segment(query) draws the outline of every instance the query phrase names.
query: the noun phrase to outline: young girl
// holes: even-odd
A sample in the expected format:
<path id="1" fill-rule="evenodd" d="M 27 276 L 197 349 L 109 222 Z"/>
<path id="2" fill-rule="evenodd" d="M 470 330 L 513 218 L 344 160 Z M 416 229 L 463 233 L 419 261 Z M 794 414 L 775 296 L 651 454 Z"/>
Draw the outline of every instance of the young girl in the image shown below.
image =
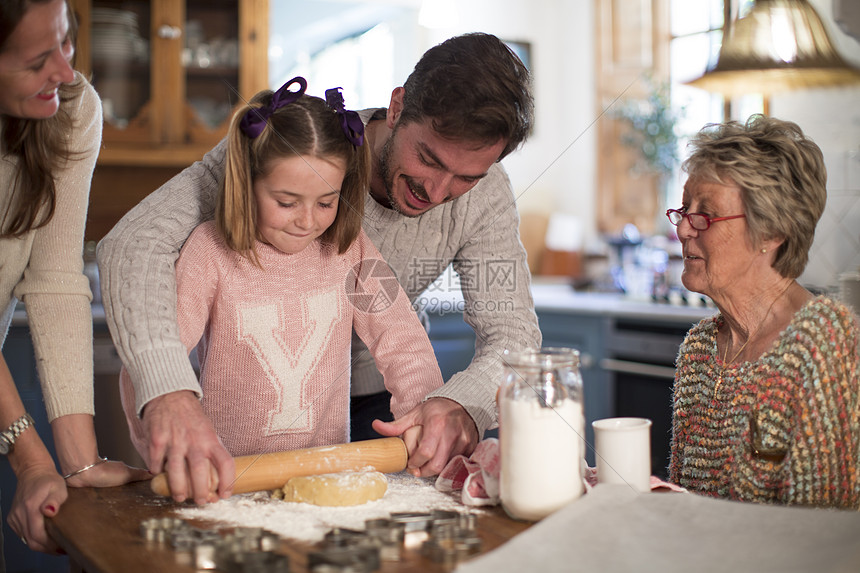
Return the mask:
<path id="1" fill-rule="evenodd" d="M 225 182 L 218 199 L 215 221 L 198 226 L 185 244 L 176 265 L 178 318 L 181 338 L 189 353 L 196 345 L 200 362 L 200 385 L 195 390 L 226 449 L 235 456 L 349 442 L 350 345 L 353 329 L 369 347 L 393 396 L 390 409 L 397 418 L 421 402 L 424 396 L 443 382 L 427 335 L 396 279 L 361 228 L 364 202 L 370 174 L 369 149 L 362 145 L 364 126 L 355 112 L 345 111 L 338 88 L 326 92 L 327 101 L 304 94 L 306 80 L 294 77 L 277 92 L 263 91 L 235 115 L 229 131 Z M 122 400 L 136 449 L 149 461 L 130 376 L 122 371 Z"/>

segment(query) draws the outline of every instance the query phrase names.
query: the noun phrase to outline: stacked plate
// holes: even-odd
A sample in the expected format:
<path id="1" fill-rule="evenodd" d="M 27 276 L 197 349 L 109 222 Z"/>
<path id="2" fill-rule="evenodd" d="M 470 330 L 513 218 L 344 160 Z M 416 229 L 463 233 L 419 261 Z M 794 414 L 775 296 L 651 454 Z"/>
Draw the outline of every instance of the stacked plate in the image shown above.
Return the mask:
<path id="1" fill-rule="evenodd" d="M 92 8 L 92 56 L 94 61 L 107 61 L 120 63 L 142 61 L 148 60 L 148 49 L 147 42 L 141 36 L 139 29 L 138 16 L 135 12 L 110 8 Z"/>

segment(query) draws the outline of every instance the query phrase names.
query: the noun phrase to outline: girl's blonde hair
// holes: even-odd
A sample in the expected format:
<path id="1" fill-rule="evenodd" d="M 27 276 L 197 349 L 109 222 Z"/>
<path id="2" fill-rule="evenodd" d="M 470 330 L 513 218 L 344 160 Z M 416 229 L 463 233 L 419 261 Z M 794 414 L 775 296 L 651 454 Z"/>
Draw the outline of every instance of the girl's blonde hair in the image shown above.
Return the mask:
<path id="1" fill-rule="evenodd" d="M 232 120 L 228 135 L 225 178 L 216 203 L 216 224 L 228 247 L 260 265 L 254 245 L 258 239 L 256 203 L 253 192 L 253 183 L 259 177 L 265 177 L 275 161 L 289 157 L 310 156 L 325 160 L 340 159 L 347 168 L 340 191 L 337 212 L 334 222 L 320 237 L 322 242 L 336 246 L 339 254 L 344 253 L 358 236 L 363 218 L 365 196 L 370 184 L 370 154 L 368 145 L 355 146 L 347 139 L 337 113 L 320 98 L 306 95 L 272 112 L 259 136 L 251 138 L 239 127 L 243 117 L 252 109 L 271 105 L 273 91 L 267 90 L 257 94 L 248 104 L 237 111 Z"/>

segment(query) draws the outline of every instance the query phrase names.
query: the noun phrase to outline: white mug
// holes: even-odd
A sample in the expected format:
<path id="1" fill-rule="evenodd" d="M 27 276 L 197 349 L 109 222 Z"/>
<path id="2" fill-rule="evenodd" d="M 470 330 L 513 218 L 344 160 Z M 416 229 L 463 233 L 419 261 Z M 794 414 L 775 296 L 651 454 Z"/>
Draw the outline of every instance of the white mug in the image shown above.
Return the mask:
<path id="1" fill-rule="evenodd" d="M 598 483 L 617 484 L 626 484 L 641 492 L 650 491 L 651 460 L 650 451 L 650 434 L 651 420 L 644 418 L 622 417 L 602 419 L 592 422 L 595 439 L 595 452 Z"/>

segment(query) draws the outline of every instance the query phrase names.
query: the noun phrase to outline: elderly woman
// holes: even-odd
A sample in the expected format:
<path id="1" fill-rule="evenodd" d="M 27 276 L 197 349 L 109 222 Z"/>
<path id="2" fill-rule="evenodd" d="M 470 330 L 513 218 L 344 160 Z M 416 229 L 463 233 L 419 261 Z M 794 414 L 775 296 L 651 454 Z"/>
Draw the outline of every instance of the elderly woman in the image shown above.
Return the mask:
<path id="1" fill-rule="evenodd" d="M 4 0 L 0 5 L 0 343 L 1 347 L 18 298 L 25 303 L 47 411 L 55 443 L 60 473 L 27 413 L 6 363 L 0 354 L 0 454 L 7 459 L 18 481 L 7 522 L 29 548 L 51 552 L 58 548 L 45 531 L 44 518 L 54 516 L 67 496 L 66 486 L 112 486 L 147 477 L 147 473 L 99 457 L 93 423 L 92 324 L 89 282 L 82 272 L 83 237 L 91 176 L 101 142 L 101 106 L 95 91 L 72 67 L 74 23 L 65 0 Z M 6 570 L 0 554 L 0 571 Z"/>
<path id="2" fill-rule="evenodd" d="M 667 211 L 683 246 L 685 287 L 713 298 L 720 313 L 693 326 L 679 350 L 673 404 L 673 431 L 670 480 L 696 493 L 738 500 L 851 508 L 860 508 L 858 400 L 858 324 L 849 308 L 824 296 L 814 296 L 794 280 L 804 271 L 815 228 L 826 202 L 826 173 L 821 151 L 796 124 L 758 115 L 744 125 L 734 122 L 706 127 L 691 141 L 692 153 L 683 166 L 688 175 L 681 208 Z"/>

